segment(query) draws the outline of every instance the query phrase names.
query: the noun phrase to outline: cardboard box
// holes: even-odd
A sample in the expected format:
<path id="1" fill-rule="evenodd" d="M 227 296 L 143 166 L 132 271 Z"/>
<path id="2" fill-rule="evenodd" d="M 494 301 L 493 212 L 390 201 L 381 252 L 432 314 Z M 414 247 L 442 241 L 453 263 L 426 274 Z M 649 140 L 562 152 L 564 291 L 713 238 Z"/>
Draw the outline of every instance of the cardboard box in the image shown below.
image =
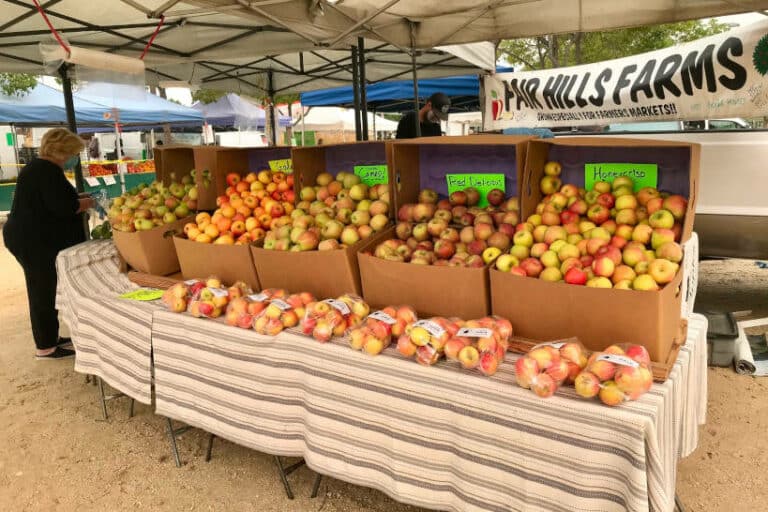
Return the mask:
<path id="1" fill-rule="evenodd" d="M 490 269 L 491 310 L 494 314 L 507 318 L 511 321 L 516 335 L 537 340 L 548 341 L 577 336 L 587 349 L 594 351 L 601 350 L 615 343 L 631 343 L 645 345 L 654 362 L 665 362 L 677 336 L 680 322 L 681 300 L 680 286 L 683 272 L 681 267 L 675 279 L 658 292 L 592 288 L 511 275 L 494 269 Z"/>
<path id="2" fill-rule="evenodd" d="M 523 185 L 520 197 L 521 215 L 523 219 L 534 213 L 536 206 L 543 198 L 539 187 L 539 183 L 544 174 L 544 164 L 548 161 L 558 161 L 562 167 L 561 178 L 563 183 L 571 183 L 583 188 L 585 181 L 584 163 L 658 163 L 658 190 L 682 195 L 689 199 L 683 225 L 681 242 L 685 242 L 690 238 L 694 221 L 694 215 L 698 192 L 700 153 L 700 145 L 681 142 L 605 137 L 565 137 L 553 139 L 532 140 L 528 145 L 526 161 L 522 179 Z"/>
<path id="3" fill-rule="evenodd" d="M 216 198 L 224 194 L 227 187 L 226 180 L 226 175 L 233 172 L 243 176 L 249 172 L 256 172 L 266 169 L 270 169 L 269 162 L 275 160 L 291 159 L 291 147 L 283 147 L 238 148 L 214 146 L 196 146 L 194 150 L 194 164 L 196 171 L 196 183 L 198 187 L 198 210 L 214 210 L 216 206 Z M 205 171 L 208 171 L 210 183 L 208 187 L 203 187 L 203 176 Z"/>
<path id="4" fill-rule="evenodd" d="M 129 232 L 113 231 L 113 237 L 115 245 L 124 261 L 132 268 L 141 272 L 158 276 L 165 276 L 179 271 L 179 262 L 172 238 L 173 233 L 181 231 L 185 223 L 193 221 L 194 217 L 187 217 L 176 222 L 145 231 Z"/>
<path id="5" fill-rule="evenodd" d="M 419 191 L 424 188 L 435 189 L 441 197 L 448 197 L 447 174 L 505 174 L 505 195 L 519 197 L 522 183 L 520 178 L 525 162 L 528 142 L 534 137 L 522 136 L 488 135 L 474 135 L 454 137 L 432 137 L 396 141 L 393 145 L 391 152 L 397 186 L 395 194 L 395 212 L 404 204 L 417 202 Z"/>
<path id="6" fill-rule="evenodd" d="M 363 254 L 363 251 L 373 252 L 378 244 L 391 236 L 366 243 L 360 250 L 358 255 L 363 297 L 372 307 L 379 308 L 395 305 L 409 305 L 415 308 L 419 316 L 455 316 L 464 319 L 476 319 L 487 315 L 490 311 L 488 268 L 472 268 L 418 265 L 408 263 L 387 261 L 368 254 Z"/>
<path id="7" fill-rule="evenodd" d="M 317 176 L 322 173 L 327 172 L 335 176 L 340 172 L 346 172 L 353 173 L 355 166 L 382 165 L 388 165 L 388 182 L 390 193 L 390 206 L 394 206 L 394 172 L 390 161 L 393 142 L 373 141 L 353 143 L 293 148 L 292 155 L 295 179 L 296 201 L 300 201 L 298 192 L 304 187 L 315 185 Z M 395 209 L 390 207 L 390 216 L 394 215 Z"/>
<path id="8" fill-rule="evenodd" d="M 292 292 L 310 292 L 318 298 L 334 298 L 346 293 L 361 294 L 360 274 L 357 255 L 363 246 L 390 238 L 395 231 L 392 227 L 382 232 L 347 248 L 329 251 L 288 252 L 262 249 L 260 241 L 251 247 L 256 270 L 263 288 L 282 288 Z"/>
<path id="9" fill-rule="evenodd" d="M 255 270 L 249 245 L 226 245 L 208 244 L 192 241 L 178 235 L 173 237 L 183 279 L 206 278 L 213 275 L 218 277 L 225 285 L 230 285 L 237 281 L 243 281 L 256 291 L 261 289 L 260 283 Z"/>
<path id="10" fill-rule="evenodd" d="M 193 146 L 183 145 L 174 145 L 172 146 L 157 146 L 153 148 L 157 182 L 162 182 L 167 186 L 175 181 L 179 182 L 183 176 L 187 175 L 195 168 Z"/>

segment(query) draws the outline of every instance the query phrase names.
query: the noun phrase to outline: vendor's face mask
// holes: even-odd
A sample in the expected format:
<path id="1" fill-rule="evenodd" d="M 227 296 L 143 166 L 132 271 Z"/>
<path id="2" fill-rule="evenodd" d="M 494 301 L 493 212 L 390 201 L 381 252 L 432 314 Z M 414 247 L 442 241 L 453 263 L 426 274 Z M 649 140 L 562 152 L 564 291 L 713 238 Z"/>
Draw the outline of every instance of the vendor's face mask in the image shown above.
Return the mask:
<path id="1" fill-rule="evenodd" d="M 65 161 L 63 167 L 66 170 L 74 169 L 77 164 L 79 157 L 78 155 L 74 155 Z"/>
<path id="2" fill-rule="evenodd" d="M 436 123 L 436 124 L 440 122 L 439 118 L 436 116 L 433 110 L 429 110 L 427 113 L 427 120 L 432 123 Z"/>

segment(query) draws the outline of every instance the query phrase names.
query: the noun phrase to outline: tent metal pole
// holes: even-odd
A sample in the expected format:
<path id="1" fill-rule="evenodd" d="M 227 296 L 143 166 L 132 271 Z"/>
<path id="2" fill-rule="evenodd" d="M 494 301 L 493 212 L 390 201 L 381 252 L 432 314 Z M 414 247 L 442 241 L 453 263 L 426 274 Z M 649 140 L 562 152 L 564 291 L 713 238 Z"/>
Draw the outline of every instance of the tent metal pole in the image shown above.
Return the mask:
<path id="1" fill-rule="evenodd" d="M 414 109 L 416 114 L 414 120 L 416 138 L 421 137 L 421 132 L 419 112 L 420 109 L 419 104 L 418 76 L 416 60 L 415 41 L 415 24 L 409 21 L 410 29 L 411 48 L 410 50 L 414 98 Z"/>
<path id="2" fill-rule="evenodd" d="M 366 68 L 365 47 L 364 38 L 358 36 L 358 50 L 360 93 L 361 114 L 362 134 L 363 135 L 362 140 L 366 141 L 369 140 L 368 121 L 367 93 L 366 78 Z"/>
<path id="3" fill-rule="evenodd" d="M 373 126 L 373 140 L 378 140 L 376 129 L 376 111 L 374 107 L 373 114 L 372 122 Z"/>
<path id="4" fill-rule="evenodd" d="M 77 134 L 77 125 L 74 105 L 72 91 L 72 85 L 68 73 L 68 66 L 64 63 L 59 69 L 59 74 L 62 81 L 62 86 L 68 125 L 70 131 Z M 75 166 L 75 182 L 76 188 L 79 193 L 84 192 L 84 181 L 82 167 L 79 158 Z"/>
<path id="5" fill-rule="evenodd" d="M 354 104 L 356 141 L 362 141 L 362 129 L 360 119 L 360 91 L 359 72 L 358 49 L 354 45 L 351 50 L 352 54 L 353 84 L 353 100 Z"/>
<path id="6" fill-rule="evenodd" d="M 269 70 L 267 74 L 268 84 L 269 108 L 270 116 L 271 138 L 271 144 L 274 148 L 277 144 L 276 124 L 275 119 L 274 96 L 273 72 Z"/>

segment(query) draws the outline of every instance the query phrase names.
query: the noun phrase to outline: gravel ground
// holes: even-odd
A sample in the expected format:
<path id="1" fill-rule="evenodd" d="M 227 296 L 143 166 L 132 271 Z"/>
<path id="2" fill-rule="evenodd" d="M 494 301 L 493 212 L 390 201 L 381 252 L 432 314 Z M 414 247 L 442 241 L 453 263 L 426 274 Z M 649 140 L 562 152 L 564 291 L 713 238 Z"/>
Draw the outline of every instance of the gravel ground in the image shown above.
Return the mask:
<path id="1" fill-rule="evenodd" d="M 207 436 L 195 430 L 182 436 L 179 445 L 185 465 L 176 470 L 171 459 L 162 419 L 153 415 L 148 407 L 137 405 L 135 418 L 127 419 L 127 402 L 123 399 L 109 403 L 111 420 L 101 423 L 95 388 L 84 383 L 82 376 L 72 372 L 72 361 L 42 362 L 34 361 L 22 270 L 0 244 L 0 338 L 5 344 L 0 356 L 0 440 L 0 503 L 1 511 L 181 510 L 198 511 L 373 511 L 402 512 L 419 510 L 403 505 L 373 490 L 325 478 L 319 499 L 308 499 L 314 474 L 304 467 L 290 477 L 297 499 L 287 501 L 271 457 L 218 440 L 210 464 L 202 461 Z M 768 495 L 764 474 L 768 464 L 768 402 L 762 400 L 768 381 L 738 376 L 729 369 L 709 370 L 709 424 L 703 428 L 700 448 L 679 466 L 678 492 L 690 511 L 764 510 Z M 755 316 L 768 316 L 768 270 L 760 270 L 752 262 L 734 260 L 703 262 L 696 309 L 752 310 Z"/>

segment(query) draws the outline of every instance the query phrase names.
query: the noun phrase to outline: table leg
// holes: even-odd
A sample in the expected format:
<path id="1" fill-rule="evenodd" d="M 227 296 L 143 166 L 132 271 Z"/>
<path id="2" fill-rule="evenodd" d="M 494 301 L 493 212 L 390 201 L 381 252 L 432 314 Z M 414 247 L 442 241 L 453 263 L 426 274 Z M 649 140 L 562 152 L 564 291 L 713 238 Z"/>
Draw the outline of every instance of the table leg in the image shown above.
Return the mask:
<path id="1" fill-rule="evenodd" d="M 172 421 L 170 418 L 166 418 L 167 420 L 167 431 L 171 447 L 172 455 L 173 455 L 176 467 L 181 467 L 182 463 L 181 462 L 180 457 L 177 446 L 176 440 L 176 436 L 182 434 L 192 427 L 187 426 L 181 427 L 177 429 L 174 429 Z"/>
<path id="2" fill-rule="evenodd" d="M 686 510 L 682 502 L 677 494 L 675 494 L 675 511 L 678 512 L 686 512 Z"/>
<path id="3" fill-rule="evenodd" d="M 106 403 L 108 401 L 128 396 L 123 393 L 117 393 L 106 395 L 105 386 L 102 378 L 94 376 L 94 384 L 98 383 L 100 404 L 102 412 L 102 421 L 108 421 L 108 413 Z M 130 397 L 129 410 L 129 417 L 134 417 L 134 406 L 135 400 Z"/>
<path id="4" fill-rule="evenodd" d="M 213 443 L 215 438 L 215 434 L 210 433 L 209 436 L 208 442 L 205 459 L 206 462 L 210 462 L 210 461 L 212 457 L 212 453 Z"/>
<path id="5" fill-rule="evenodd" d="M 317 472 L 313 486 L 312 492 L 310 497 L 312 498 L 316 498 L 318 494 L 319 489 L 322 479 L 322 475 L 318 473 Z"/>

